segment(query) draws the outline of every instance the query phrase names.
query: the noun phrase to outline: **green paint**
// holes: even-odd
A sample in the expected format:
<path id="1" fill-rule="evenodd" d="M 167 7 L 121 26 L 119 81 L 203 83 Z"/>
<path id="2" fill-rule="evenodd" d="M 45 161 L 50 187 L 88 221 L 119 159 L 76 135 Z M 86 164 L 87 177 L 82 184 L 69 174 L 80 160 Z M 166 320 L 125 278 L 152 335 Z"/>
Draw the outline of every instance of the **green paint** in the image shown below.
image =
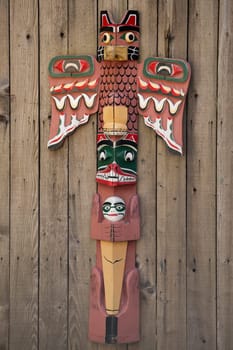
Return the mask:
<path id="1" fill-rule="evenodd" d="M 94 71 L 94 66 L 93 57 L 91 56 L 86 55 L 84 56 L 75 56 L 69 55 L 71 56 L 56 56 L 52 58 L 49 64 L 48 70 L 51 77 L 59 78 L 64 77 L 80 77 L 89 76 L 93 75 Z M 70 60 L 68 59 L 73 59 L 80 60 L 78 59 L 86 60 L 90 66 L 88 71 L 81 73 L 61 73 L 63 72 L 58 73 L 54 73 L 53 71 L 53 67 L 55 62 L 61 60 Z"/>
<path id="2" fill-rule="evenodd" d="M 188 75 L 188 69 L 184 61 L 180 60 L 159 58 L 151 57 L 150 57 L 145 60 L 143 68 L 143 72 L 146 77 L 155 79 L 162 80 L 177 82 L 183 83 L 183 82 L 187 81 Z M 183 77 L 181 78 L 176 78 L 170 77 L 166 75 L 158 74 L 153 74 L 147 71 L 147 69 L 148 65 L 153 61 L 155 61 L 160 62 L 166 64 L 176 64 L 182 67 L 183 71 Z"/>

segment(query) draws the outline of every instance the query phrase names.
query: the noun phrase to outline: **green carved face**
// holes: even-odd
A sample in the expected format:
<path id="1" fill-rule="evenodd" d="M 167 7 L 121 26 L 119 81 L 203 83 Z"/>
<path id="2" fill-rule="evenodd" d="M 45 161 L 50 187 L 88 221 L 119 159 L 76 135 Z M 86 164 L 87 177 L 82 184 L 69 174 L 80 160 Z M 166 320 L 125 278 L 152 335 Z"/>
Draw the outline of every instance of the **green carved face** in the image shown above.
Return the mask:
<path id="1" fill-rule="evenodd" d="M 114 161 L 119 165 L 122 170 L 129 172 L 136 173 L 136 162 L 137 150 L 133 147 L 129 145 L 115 146 L 110 146 L 106 145 L 99 148 L 98 149 L 98 170 L 102 170 L 106 168 L 106 166 L 114 162 Z"/>
<path id="2" fill-rule="evenodd" d="M 118 185 L 132 183 L 136 183 L 137 157 L 137 146 L 136 142 L 129 140 L 122 139 L 118 141 L 114 142 L 109 139 L 98 142 L 97 148 L 97 175 L 96 177 L 98 182 L 104 183 L 112 185 Z"/>

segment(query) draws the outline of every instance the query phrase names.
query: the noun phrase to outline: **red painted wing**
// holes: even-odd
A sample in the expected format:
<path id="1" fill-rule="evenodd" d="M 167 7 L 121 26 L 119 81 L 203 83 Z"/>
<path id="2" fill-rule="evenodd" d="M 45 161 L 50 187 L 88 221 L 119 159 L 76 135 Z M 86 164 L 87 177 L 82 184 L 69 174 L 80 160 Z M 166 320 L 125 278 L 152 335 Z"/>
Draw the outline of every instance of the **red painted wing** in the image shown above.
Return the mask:
<path id="1" fill-rule="evenodd" d="M 153 129 L 158 135 L 162 137 L 168 146 L 170 148 L 182 154 L 182 124 L 184 105 L 190 79 L 191 72 L 189 64 L 182 60 L 166 58 L 159 58 L 149 57 L 138 67 L 138 88 L 139 112 L 144 118 L 145 124 Z"/>
<path id="2" fill-rule="evenodd" d="M 52 59 L 49 65 L 49 79 L 52 108 L 52 117 L 50 129 L 50 134 L 48 144 L 48 148 L 56 148 L 61 145 L 65 137 L 71 134 L 78 127 L 88 122 L 89 116 L 97 111 L 99 98 L 98 92 L 99 80 L 99 64 L 93 56 L 57 56 Z"/>

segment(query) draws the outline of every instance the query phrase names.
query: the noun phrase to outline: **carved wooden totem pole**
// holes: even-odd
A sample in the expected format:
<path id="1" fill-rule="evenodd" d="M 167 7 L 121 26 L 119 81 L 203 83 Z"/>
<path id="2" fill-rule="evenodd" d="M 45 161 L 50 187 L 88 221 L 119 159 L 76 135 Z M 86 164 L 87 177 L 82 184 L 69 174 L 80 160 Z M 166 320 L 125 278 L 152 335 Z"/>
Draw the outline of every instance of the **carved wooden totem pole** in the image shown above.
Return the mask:
<path id="1" fill-rule="evenodd" d="M 97 60 L 91 56 L 58 56 L 52 59 L 49 66 L 49 77 L 52 102 L 52 119 L 48 147 L 52 149 L 59 147 L 66 136 L 70 134 L 78 127 L 88 121 L 89 115 L 98 112 L 97 150 L 97 169 L 96 180 L 98 184 L 98 192 L 94 195 L 91 219 L 91 237 L 97 241 L 96 256 L 96 265 L 93 269 L 91 279 L 89 327 L 89 338 L 93 341 L 103 343 L 127 343 L 139 341 L 139 275 L 135 265 L 136 242 L 140 237 L 140 226 L 139 203 L 136 189 L 137 169 L 137 149 L 138 133 L 137 120 L 139 115 L 143 116 L 146 125 L 155 130 L 158 135 L 162 137 L 169 147 L 182 154 L 182 123 L 184 104 L 190 78 L 190 69 L 188 64 L 182 60 L 149 57 L 142 64 L 138 64 L 140 31 L 138 11 L 130 11 L 126 12 L 120 24 L 115 24 L 108 11 L 101 11 L 99 42 Z"/>

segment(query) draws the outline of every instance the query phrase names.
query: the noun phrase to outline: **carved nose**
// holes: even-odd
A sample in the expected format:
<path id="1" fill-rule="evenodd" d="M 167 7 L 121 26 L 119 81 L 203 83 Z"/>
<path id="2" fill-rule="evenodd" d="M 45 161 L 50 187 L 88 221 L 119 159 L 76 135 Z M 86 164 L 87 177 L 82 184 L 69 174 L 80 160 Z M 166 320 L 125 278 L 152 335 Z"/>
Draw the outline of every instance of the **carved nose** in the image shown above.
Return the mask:
<path id="1" fill-rule="evenodd" d="M 112 162 L 114 163 L 110 164 L 109 168 L 110 166 L 110 170 L 114 171 L 114 172 L 118 173 L 120 168 L 118 164 L 116 162 Z"/>

